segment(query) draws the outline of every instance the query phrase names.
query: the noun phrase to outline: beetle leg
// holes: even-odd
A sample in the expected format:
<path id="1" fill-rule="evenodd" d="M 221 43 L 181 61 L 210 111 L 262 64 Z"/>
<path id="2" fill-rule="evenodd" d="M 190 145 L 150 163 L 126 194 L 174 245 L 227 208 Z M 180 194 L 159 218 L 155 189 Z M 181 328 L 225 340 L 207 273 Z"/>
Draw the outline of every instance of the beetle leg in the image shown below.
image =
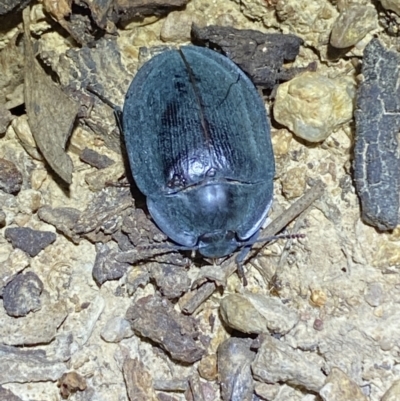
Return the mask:
<path id="1" fill-rule="evenodd" d="M 243 267 L 243 263 L 250 251 L 251 247 L 251 246 L 252 245 L 243 247 L 237 255 L 236 258 L 237 270 L 239 278 L 243 280 L 243 286 L 247 286 L 248 283 L 245 274 Z"/>

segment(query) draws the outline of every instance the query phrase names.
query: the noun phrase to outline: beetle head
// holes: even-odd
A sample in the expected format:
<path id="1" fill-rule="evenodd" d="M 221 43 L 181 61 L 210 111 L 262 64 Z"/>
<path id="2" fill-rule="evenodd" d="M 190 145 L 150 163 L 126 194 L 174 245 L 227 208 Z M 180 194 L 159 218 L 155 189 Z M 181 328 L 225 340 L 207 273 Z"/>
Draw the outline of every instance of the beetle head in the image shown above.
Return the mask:
<path id="1" fill-rule="evenodd" d="M 208 233 L 203 235 L 199 238 L 198 250 L 204 257 L 217 258 L 226 256 L 234 252 L 237 248 L 239 244 L 236 239 L 235 233 L 231 231 L 224 231 L 220 230 L 212 233 Z"/>

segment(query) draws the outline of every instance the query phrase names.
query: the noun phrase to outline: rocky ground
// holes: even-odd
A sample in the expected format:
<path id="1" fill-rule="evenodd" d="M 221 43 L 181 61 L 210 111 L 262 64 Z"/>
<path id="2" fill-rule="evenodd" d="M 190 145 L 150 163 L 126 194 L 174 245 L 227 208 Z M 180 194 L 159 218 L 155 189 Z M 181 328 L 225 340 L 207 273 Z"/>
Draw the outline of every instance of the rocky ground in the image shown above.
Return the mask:
<path id="1" fill-rule="evenodd" d="M 399 196 L 398 131 L 399 123 L 399 5 L 390 1 L 277 0 L 136 2 L 116 2 L 44 1 L 36 3 L 6 1 L 0 12 L 0 400 L 144 400 L 391 401 L 400 399 L 399 343 L 400 321 L 400 282 L 397 267 L 400 263 L 400 231 L 396 228 Z M 153 245 L 165 242 L 167 237 L 153 224 L 144 207 L 144 198 L 134 187 L 109 185 L 131 176 L 110 102 L 122 107 L 126 91 L 138 67 L 164 46 L 176 47 L 190 42 L 193 22 L 198 29 L 210 25 L 260 31 L 228 41 L 225 30 L 217 44 L 256 81 L 271 119 L 271 133 L 276 163 L 273 206 L 268 220 L 290 221 L 288 232 L 305 233 L 305 237 L 256 247 L 244 267 L 248 286 L 237 276 L 233 257 L 213 263 L 184 252 L 163 254 Z M 376 159 L 368 155 L 364 142 L 357 142 L 359 153 L 354 156 L 355 143 L 382 128 L 382 137 Z M 259 32 L 297 35 L 295 50 L 285 42 L 274 42 Z M 386 183 L 369 203 L 370 174 Z M 368 101 L 356 104 L 357 94 L 377 85 Z M 213 39 L 199 31 L 191 39 L 211 44 Z M 379 93 L 392 106 L 384 107 L 376 100 Z M 291 218 L 283 217 L 293 203 L 297 209 Z M 391 123 L 372 124 L 388 113 Z M 371 69 L 365 69 L 366 54 L 371 54 Z M 365 49 L 374 37 L 382 44 Z M 272 65 L 272 76 L 262 69 Z M 398 134 L 384 131 L 392 125 Z"/>

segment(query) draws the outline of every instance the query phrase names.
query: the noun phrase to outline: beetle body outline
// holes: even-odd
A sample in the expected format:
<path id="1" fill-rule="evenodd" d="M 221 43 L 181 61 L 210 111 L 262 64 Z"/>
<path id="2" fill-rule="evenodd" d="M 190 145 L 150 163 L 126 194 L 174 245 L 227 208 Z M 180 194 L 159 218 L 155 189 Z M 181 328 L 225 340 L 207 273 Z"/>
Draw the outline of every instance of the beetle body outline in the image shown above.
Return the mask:
<path id="1" fill-rule="evenodd" d="M 146 197 L 149 212 L 160 229 L 175 242 L 189 249 L 197 249 L 205 257 L 222 257 L 230 254 L 256 237 L 272 203 L 275 166 L 268 119 L 264 104 L 255 87 L 246 75 L 229 59 L 209 49 L 186 45 L 179 50 L 168 50 L 152 58 L 139 69 L 128 90 L 123 110 L 123 127 L 126 146 L 133 177 L 138 187 Z"/>

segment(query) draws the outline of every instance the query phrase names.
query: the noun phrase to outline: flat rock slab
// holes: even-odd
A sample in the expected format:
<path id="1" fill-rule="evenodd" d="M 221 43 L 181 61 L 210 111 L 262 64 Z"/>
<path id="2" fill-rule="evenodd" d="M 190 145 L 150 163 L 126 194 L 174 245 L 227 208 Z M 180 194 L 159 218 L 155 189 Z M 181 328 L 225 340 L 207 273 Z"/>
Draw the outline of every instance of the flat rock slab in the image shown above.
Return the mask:
<path id="1" fill-rule="evenodd" d="M 373 39 L 365 48 L 362 70 L 364 80 L 359 87 L 355 114 L 356 132 L 354 155 L 354 176 L 357 192 L 361 201 L 362 213 L 362 219 L 367 223 L 381 230 L 390 230 L 395 228 L 399 222 L 400 161 L 397 136 L 400 129 L 400 88 L 398 84 L 400 77 L 400 54 L 387 50 L 377 39 Z"/>
<path id="2" fill-rule="evenodd" d="M 32 257 L 36 256 L 38 253 L 56 240 L 56 236 L 55 232 L 34 230 L 30 228 L 26 227 L 15 227 L 13 228 L 7 228 L 5 231 L 5 238 L 11 242 L 14 248 L 18 248 L 29 254 Z"/>
<path id="3" fill-rule="evenodd" d="M 57 334 L 57 330 L 67 316 L 67 312 L 65 304 L 61 302 L 54 303 L 42 296 L 42 308 L 38 311 L 19 318 L 9 317 L 3 308 L 0 308 L 0 336 L 2 344 L 18 346 L 27 345 L 47 344 L 53 340 Z"/>
<path id="4" fill-rule="evenodd" d="M 67 369 L 67 365 L 63 363 L 49 360 L 46 356 L 45 352 L 40 350 L 21 350 L 18 348 L 4 346 L 0 346 L 0 384 L 19 382 L 19 383 L 45 381 L 47 380 L 56 381 Z M 7 398 L 0 398 L 3 400 Z"/>

